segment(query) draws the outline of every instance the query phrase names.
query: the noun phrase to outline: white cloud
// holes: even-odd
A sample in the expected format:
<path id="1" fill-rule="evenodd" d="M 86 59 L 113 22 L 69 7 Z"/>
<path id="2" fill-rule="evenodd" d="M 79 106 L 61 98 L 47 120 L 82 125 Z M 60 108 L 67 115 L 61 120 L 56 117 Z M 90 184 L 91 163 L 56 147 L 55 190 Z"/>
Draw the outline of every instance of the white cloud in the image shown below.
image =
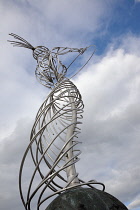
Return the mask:
<path id="1" fill-rule="evenodd" d="M 139 48 L 140 47 L 139 36 L 135 36 L 131 33 L 129 31 L 129 33 L 121 35 L 116 38 L 113 38 L 110 44 L 111 45 L 108 45 L 107 51 L 109 50 L 110 53 L 112 53 L 117 49 L 119 48 L 124 50 L 125 53 L 129 53 L 131 54 L 138 55 L 139 57 L 140 53 Z"/>
<path id="2" fill-rule="evenodd" d="M 100 36 L 105 30 L 114 8 L 112 1 L 91 1 L 87 4 L 86 0 L 77 1 L 51 0 L 37 2 L 39 1 L 7 1 L 1 0 L 0 19 L 1 31 L 0 54 L 1 60 L 0 65 L 1 77 L 0 81 L 1 89 L 1 137 L 1 179 L 0 195 L 2 199 L 1 204 L 1 209 L 24 209 L 19 201 L 18 184 L 17 180 L 20 161 L 23 153 L 28 143 L 28 139 L 33 120 L 39 107 L 48 93 L 48 91 L 35 81 L 34 73 L 36 62 L 32 60 L 31 51 L 24 49 L 13 48 L 5 41 L 12 38 L 8 38 L 8 33 L 13 32 L 22 36 L 34 45 L 45 45 L 49 47 L 58 46 L 86 46 L 96 35 Z M 117 197 L 124 202 L 131 202 L 129 208 L 134 208 L 138 200 L 140 180 L 138 176 L 139 172 L 139 149 L 140 124 L 139 107 L 140 101 L 139 97 L 140 87 L 140 50 L 140 39 L 132 34 L 126 34 L 114 40 L 113 40 L 102 57 L 94 57 L 90 64 L 74 81 L 80 90 L 85 106 L 85 110 L 81 135 L 79 139 L 83 142 L 81 149 L 83 152 L 78 167 L 79 172 L 84 180 L 88 180 L 95 179 L 99 181 L 105 182 L 107 191 Z"/>
<path id="3" fill-rule="evenodd" d="M 82 44 L 84 45 L 90 42 L 93 37 L 94 32 L 94 37 L 103 33 L 106 29 L 111 14 L 114 7 L 115 1 L 113 5 L 111 0 L 106 1 L 100 0 L 102 1 L 95 0 L 94 2 L 89 0 L 88 5 L 86 0 L 73 0 L 69 1 L 61 0 L 59 1 L 55 0 L 47 1 L 43 0 L 38 5 L 38 1 L 1 1 L 1 16 L 3 17 L 0 21 L 1 26 L 1 30 L 3 38 L 10 32 L 16 33 L 32 41 L 33 44 L 37 45 L 41 44 L 51 46 L 51 47 L 59 45 L 67 46 L 77 46 Z M 86 38 L 88 35 L 88 39 Z"/>
<path id="4" fill-rule="evenodd" d="M 28 4 L 35 7 L 40 13 L 43 13 L 43 17 L 58 30 L 63 31 L 68 31 L 71 35 L 77 31 L 84 31 L 88 32 L 90 31 L 94 31 L 100 28 L 103 23 L 103 22 L 100 21 L 102 16 L 107 17 L 111 11 L 108 7 L 108 14 L 105 12 L 107 7 L 108 6 L 106 2 L 104 1 L 100 1 L 100 2 L 96 0 L 94 2 L 90 1 L 89 0 L 88 4 L 86 0 L 77 0 L 79 1 L 74 0 L 68 1 L 62 0 L 58 1 L 54 0 L 48 1 L 41 1 L 39 5 L 38 6 L 38 1 L 34 1 L 34 3 L 28 1 Z M 109 4 L 110 0 L 108 3 Z"/>

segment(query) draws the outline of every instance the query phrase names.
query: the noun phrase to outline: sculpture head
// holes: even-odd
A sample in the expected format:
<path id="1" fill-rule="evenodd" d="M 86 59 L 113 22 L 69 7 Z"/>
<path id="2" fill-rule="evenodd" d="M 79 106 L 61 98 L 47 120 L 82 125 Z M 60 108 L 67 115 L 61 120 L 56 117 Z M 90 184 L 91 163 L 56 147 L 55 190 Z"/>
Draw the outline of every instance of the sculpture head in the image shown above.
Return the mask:
<path id="1" fill-rule="evenodd" d="M 34 47 L 28 42 L 26 40 L 15 34 L 12 33 L 8 35 L 10 35 L 19 41 L 11 41 L 7 40 L 14 46 L 22 47 L 30 49 L 33 51 L 33 56 L 37 61 L 37 66 L 35 72 L 36 77 L 39 82 L 45 86 L 49 88 L 53 88 L 56 84 L 62 81 L 66 76 L 67 71 L 71 65 L 75 62 L 75 60 L 87 50 L 90 46 L 85 48 L 79 48 L 81 49 L 76 48 L 60 47 L 56 47 L 51 50 L 44 46 L 40 46 Z M 72 60 L 72 61 L 68 67 L 67 67 L 60 61 L 59 56 L 62 55 L 69 53 L 70 52 L 77 52 L 78 54 L 74 60 Z M 78 72 L 82 70 L 85 65 L 86 65 L 93 55 L 95 51 L 95 48 L 93 52 L 87 61 L 71 78 L 75 76 Z"/>
<path id="2" fill-rule="evenodd" d="M 14 46 L 22 47 L 30 49 L 33 51 L 33 56 L 36 61 L 37 59 L 37 66 L 35 72 L 35 74 L 39 82 L 45 86 L 49 88 L 52 88 L 56 83 L 61 81 L 64 77 L 66 73 L 67 69 L 58 58 L 58 54 L 55 52 L 50 51 L 47 47 L 43 46 L 40 46 L 34 47 L 28 42 L 26 40 L 15 34 L 12 33 L 8 35 L 10 35 L 19 41 L 11 41 L 7 40 Z"/>

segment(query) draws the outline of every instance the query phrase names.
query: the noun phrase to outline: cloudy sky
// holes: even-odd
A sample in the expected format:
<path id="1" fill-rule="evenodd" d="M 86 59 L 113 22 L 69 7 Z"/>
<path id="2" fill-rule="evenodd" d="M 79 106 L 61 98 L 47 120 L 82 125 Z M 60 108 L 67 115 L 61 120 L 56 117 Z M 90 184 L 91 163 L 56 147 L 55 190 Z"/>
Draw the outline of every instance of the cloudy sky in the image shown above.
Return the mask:
<path id="1" fill-rule="evenodd" d="M 81 158 L 77 168 L 81 178 L 87 181 L 93 179 L 103 182 L 106 186 L 106 191 L 116 197 L 128 206 L 129 209 L 140 210 L 140 110 L 139 110 L 140 98 L 140 0 L 46 0 L 0 0 L 0 70 L 1 74 L 0 81 L 0 103 L 1 107 L 0 134 L 0 207 L 3 210 L 11 209 L 24 210 L 23 206 L 19 196 L 18 183 L 18 173 L 21 159 L 29 140 L 30 131 L 37 111 L 43 101 L 50 91 L 37 82 L 34 74 L 36 63 L 32 56 L 32 51 L 22 48 L 14 48 L 6 41 L 11 38 L 7 35 L 12 32 L 21 36 L 30 42 L 33 46 L 42 45 L 52 48 L 58 46 L 81 47 L 85 47 L 93 43 L 96 47 L 96 53 L 88 65 L 84 68 L 82 72 L 73 79 L 82 95 L 85 106 L 82 132 L 78 138 L 84 143 L 80 147 L 82 151 Z M 86 55 L 82 58 L 85 59 Z"/>

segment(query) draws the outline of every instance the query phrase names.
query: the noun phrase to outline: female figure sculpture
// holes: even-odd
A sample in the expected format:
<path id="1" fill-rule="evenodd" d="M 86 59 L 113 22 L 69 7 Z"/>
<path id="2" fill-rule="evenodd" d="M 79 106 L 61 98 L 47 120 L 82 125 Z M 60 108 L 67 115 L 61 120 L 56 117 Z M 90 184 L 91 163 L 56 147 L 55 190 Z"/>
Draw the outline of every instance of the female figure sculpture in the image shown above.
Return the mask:
<path id="1" fill-rule="evenodd" d="M 35 119 L 34 125 L 33 125 L 30 137 L 30 142 L 24 154 L 21 164 L 19 175 L 19 186 L 21 198 L 26 210 L 31 210 L 31 202 L 38 191 L 40 194 L 37 203 L 37 209 L 39 210 L 41 206 L 47 199 L 56 194 L 58 194 L 68 189 L 79 186 L 86 185 L 92 188 L 92 184 L 99 184 L 103 186 L 103 191 L 105 187 L 103 184 L 95 181 L 83 182 L 78 176 L 75 166 L 76 162 L 80 159 L 78 157 L 81 152 L 76 146 L 80 143 L 77 139 L 77 135 L 81 132 L 79 126 L 81 123 L 82 115 L 84 106 L 80 92 L 70 79 L 66 76 L 68 69 L 78 56 L 83 54 L 89 47 L 79 49 L 73 48 L 56 47 L 51 50 L 43 46 L 34 47 L 24 39 L 14 34 L 9 34 L 19 41 L 9 41 L 15 46 L 24 47 L 33 50 L 33 56 L 37 61 L 37 65 L 35 73 L 37 78 L 41 84 L 51 89 L 50 93 L 39 109 Z M 26 198 L 23 194 L 22 176 L 26 158 L 30 151 L 34 166 L 34 170 L 31 175 Z M 71 52 L 79 53 L 73 61 L 67 68 L 58 57 Z M 39 174 L 40 180 L 35 189 L 33 191 L 33 187 L 36 174 Z M 47 189 L 51 189 L 52 193 L 44 197 Z M 92 54 L 89 59 L 92 57 Z"/>

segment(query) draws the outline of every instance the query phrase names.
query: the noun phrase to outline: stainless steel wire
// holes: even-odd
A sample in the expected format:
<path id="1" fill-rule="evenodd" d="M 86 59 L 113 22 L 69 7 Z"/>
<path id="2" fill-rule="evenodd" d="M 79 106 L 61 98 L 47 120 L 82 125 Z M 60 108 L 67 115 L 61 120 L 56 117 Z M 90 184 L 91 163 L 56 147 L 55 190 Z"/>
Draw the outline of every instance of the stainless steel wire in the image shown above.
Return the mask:
<path id="1" fill-rule="evenodd" d="M 19 187 L 21 199 L 26 210 L 30 210 L 33 199 L 37 199 L 37 210 L 39 210 L 44 202 L 51 197 L 64 191 L 72 188 L 85 185 L 89 187 L 93 188 L 93 185 L 101 185 L 104 191 L 105 187 L 103 183 L 93 181 L 85 182 L 78 178 L 78 174 L 76 171 L 75 165 L 79 159 L 79 156 L 81 152 L 78 148 L 78 144 L 80 143 L 77 138 L 80 131 L 79 125 L 81 124 L 82 115 L 84 106 L 80 92 L 74 84 L 66 77 L 67 71 L 73 62 L 77 59 L 79 55 L 83 54 L 89 47 L 77 49 L 78 48 L 56 47 L 51 50 L 43 46 L 34 47 L 24 39 L 12 33 L 10 35 L 19 41 L 9 41 L 15 46 L 24 47 L 33 50 L 33 56 L 37 61 L 37 65 L 35 73 L 37 78 L 41 84 L 51 89 L 50 93 L 39 109 L 35 119 L 34 125 L 33 125 L 30 137 L 30 142 L 24 154 L 21 164 L 19 174 Z M 28 185 L 24 186 L 25 185 L 22 181 L 24 168 L 26 164 L 26 160 L 29 153 L 30 153 L 34 164 L 34 168 L 30 176 Z M 59 59 L 60 56 L 71 52 L 79 53 L 67 68 Z M 36 175 L 39 174 L 39 178 L 36 184 Z M 48 194 L 46 193 L 48 188 L 52 191 Z M 23 188 L 26 187 L 26 192 L 24 195 Z M 38 200 L 36 197 L 37 192 L 39 193 Z M 93 55 L 94 51 L 88 60 L 88 62 Z"/>

